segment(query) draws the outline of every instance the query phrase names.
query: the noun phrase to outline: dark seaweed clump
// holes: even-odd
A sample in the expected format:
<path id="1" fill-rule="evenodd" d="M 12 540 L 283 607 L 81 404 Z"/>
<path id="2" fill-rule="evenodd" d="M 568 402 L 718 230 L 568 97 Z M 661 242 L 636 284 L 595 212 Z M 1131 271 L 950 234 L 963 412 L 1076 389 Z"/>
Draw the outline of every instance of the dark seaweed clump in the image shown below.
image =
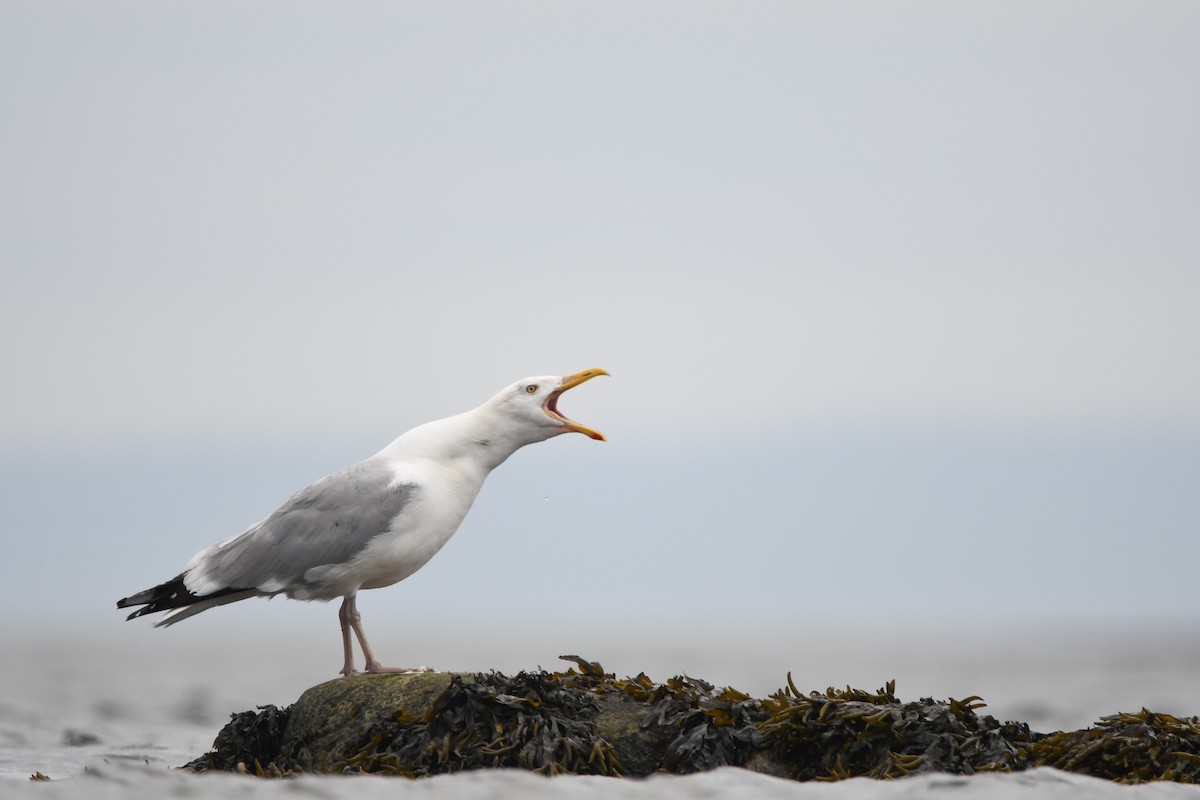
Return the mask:
<path id="1" fill-rule="evenodd" d="M 278 759 L 283 744 L 290 708 L 282 710 L 273 705 L 258 706 L 258 712 L 248 711 L 232 714 L 231 720 L 218 734 L 214 743 L 214 750 L 183 766 L 198 771 L 212 770 L 225 771 L 246 771 L 247 766 L 253 766 L 260 776 L 265 775 L 263 765 L 272 764 Z"/>
<path id="2" fill-rule="evenodd" d="M 1184 719 L 1144 709 L 1137 714 L 1123 713 L 1103 717 L 1096 726 L 1083 730 L 1050 734 L 1038 742 L 1036 749 L 1037 764 L 1126 783 L 1166 780 L 1192 784 L 1200 783 L 1200 719 L 1193 717 Z"/>
<path id="3" fill-rule="evenodd" d="M 762 702 L 770 716 L 759 725 L 764 755 L 787 777 L 802 781 L 842 779 L 851 777 L 894 778 L 931 771 L 968 775 L 981 771 L 1014 771 L 1029 768 L 1028 751 L 1038 736 L 1022 723 L 1002 723 L 974 712 L 983 705 L 979 697 L 942 701 L 927 698 L 903 704 L 894 694 L 894 681 L 874 693 L 848 688 L 801 694 L 788 675 L 788 687 Z"/>
<path id="4" fill-rule="evenodd" d="M 977 698 L 903 702 L 895 696 L 894 681 L 874 692 L 849 688 L 801 693 L 788 675 L 788 685 L 763 701 L 689 676 L 676 676 L 659 685 L 643 674 L 619 680 L 598 664 L 570 655 L 577 667 L 561 672 L 522 672 L 510 678 L 500 673 L 442 676 L 446 688 L 418 711 L 382 704 L 370 716 L 354 708 L 336 728 L 346 734 L 335 747 L 300 742 L 286 730 L 290 711 L 268 706 L 234 715 L 215 742 L 215 750 L 187 765 L 193 769 L 237 770 L 270 777 L 304 772 L 369 772 L 417 777 L 482 768 L 513 767 L 549 774 L 592 774 L 637 777 L 660 771 L 682 774 L 731 765 L 798 780 L 835 780 L 858 776 L 886 779 L 927 772 L 962 774 L 1050 766 L 1128 783 L 1165 779 L 1188 783 L 1200 782 L 1200 721 L 1146 711 L 1103 718 L 1097 727 L 1068 733 L 1039 734 L 1021 722 L 1003 722 L 975 712 L 984 704 Z M 367 696 L 377 698 L 380 692 L 367 688 Z"/>
<path id="5" fill-rule="evenodd" d="M 595 694 L 541 671 L 522 672 L 511 678 L 495 672 L 477 675 L 472 683 L 454 675 L 447 690 L 420 719 L 401 714 L 373 725 L 366 731 L 362 748 L 343 759 L 328 763 L 326 771 L 383 773 L 416 777 L 481 768 L 516 767 L 550 775 L 563 773 L 621 775 L 612 746 L 595 733 L 599 706 Z"/>
<path id="6" fill-rule="evenodd" d="M 759 701 L 728 686 L 717 693 L 712 683 L 685 676 L 676 676 L 661 684 L 655 684 L 643 673 L 634 678 L 617 680 L 607 675 L 604 690 L 620 692 L 648 707 L 640 722 L 640 729 L 656 732 L 655 738 L 664 743 L 656 769 L 677 774 L 686 774 L 724 766 L 745 766 L 759 745 L 760 735 L 757 726 L 766 716 Z"/>

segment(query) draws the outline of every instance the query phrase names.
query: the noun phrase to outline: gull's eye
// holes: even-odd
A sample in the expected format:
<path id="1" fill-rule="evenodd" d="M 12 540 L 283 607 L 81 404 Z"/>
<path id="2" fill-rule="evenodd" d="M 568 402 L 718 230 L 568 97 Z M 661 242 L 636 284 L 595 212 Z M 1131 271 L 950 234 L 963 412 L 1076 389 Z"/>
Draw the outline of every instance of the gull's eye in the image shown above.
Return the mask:
<path id="1" fill-rule="evenodd" d="M 529 394 L 535 394 L 538 390 L 538 385 L 532 384 L 526 387 L 525 391 Z"/>

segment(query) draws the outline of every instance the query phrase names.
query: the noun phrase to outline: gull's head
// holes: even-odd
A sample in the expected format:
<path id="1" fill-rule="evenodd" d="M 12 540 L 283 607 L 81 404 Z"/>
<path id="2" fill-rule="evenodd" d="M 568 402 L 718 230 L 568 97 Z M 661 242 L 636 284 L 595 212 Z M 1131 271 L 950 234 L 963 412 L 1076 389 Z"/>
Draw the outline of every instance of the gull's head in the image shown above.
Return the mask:
<path id="1" fill-rule="evenodd" d="M 597 440 L 605 440 L 602 434 L 567 417 L 558 408 L 559 399 L 564 392 L 595 377 L 610 374 L 601 369 L 590 369 L 565 376 L 542 376 L 525 378 L 501 391 L 489 401 L 489 405 L 508 418 L 519 423 L 535 435 L 537 442 L 564 433 L 577 432 Z"/>

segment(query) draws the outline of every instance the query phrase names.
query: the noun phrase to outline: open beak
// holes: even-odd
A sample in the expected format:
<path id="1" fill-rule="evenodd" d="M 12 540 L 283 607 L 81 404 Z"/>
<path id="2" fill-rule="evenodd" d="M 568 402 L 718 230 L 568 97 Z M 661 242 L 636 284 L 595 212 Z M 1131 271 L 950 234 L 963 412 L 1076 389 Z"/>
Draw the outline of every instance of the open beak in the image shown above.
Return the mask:
<path id="1" fill-rule="evenodd" d="M 581 433 L 595 440 L 605 441 L 605 437 L 600 433 L 576 422 L 561 414 L 556 408 L 557 402 L 562 393 L 595 377 L 610 375 L 607 371 L 600 369 L 589 369 L 564 377 L 560 386 L 548 396 L 543 406 L 545 413 L 564 427 L 569 430 Z"/>

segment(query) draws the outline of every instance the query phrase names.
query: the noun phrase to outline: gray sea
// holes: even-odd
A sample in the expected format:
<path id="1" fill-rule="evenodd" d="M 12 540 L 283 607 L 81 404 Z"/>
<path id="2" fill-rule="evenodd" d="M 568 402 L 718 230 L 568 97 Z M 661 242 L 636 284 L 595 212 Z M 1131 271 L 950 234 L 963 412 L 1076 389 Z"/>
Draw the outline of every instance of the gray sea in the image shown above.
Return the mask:
<path id="1" fill-rule="evenodd" d="M 961 797 L 1183 797 L 1200 798 L 1200 788 L 1166 784 L 1125 787 L 1049 770 L 1004 776 L 928 776 L 892 782 L 856 780 L 833 784 L 797 784 L 733 769 L 680 778 L 663 776 L 644 781 L 575 777 L 549 779 L 507 771 L 455 775 L 417 781 L 347 776 L 266 781 L 242 776 L 189 774 L 172 769 L 209 749 L 229 714 L 269 703 L 288 706 L 307 687 L 336 676 L 336 637 L 299 627 L 253 632 L 227 628 L 234 617 L 187 632 L 120 625 L 104 631 L 8 631 L 0 658 L 5 692 L 0 697 L 0 795 L 78 798 L 242 797 L 305 796 L 361 799 L 402 791 L 425 797 L 836 797 L 840 798 Z M 1200 634 L 1193 626 L 1130 622 L 1121 626 L 1036 625 L 991 631 L 942 629 L 896 631 L 712 630 L 694 648 L 645 633 L 625 638 L 602 634 L 583 655 L 622 675 L 642 671 L 659 681 L 681 672 L 763 696 L 784 685 L 789 670 L 800 689 L 850 685 L 874 689 L 895 678 L 900 698 L 982 695 L 994 717 L 1026 721 L 1041 731 L 1085 727 L 1103 714 L 1147 708 L 1185 716 L 1200 715 Z M 457 670 L 564 669 L 560 631 L 502 631 L 459 637 L 417 626 L 411 640 L 433 642 L 425 651 L 432 667 Z M 38 772 L 50 781 L 29 781 Z"/>

